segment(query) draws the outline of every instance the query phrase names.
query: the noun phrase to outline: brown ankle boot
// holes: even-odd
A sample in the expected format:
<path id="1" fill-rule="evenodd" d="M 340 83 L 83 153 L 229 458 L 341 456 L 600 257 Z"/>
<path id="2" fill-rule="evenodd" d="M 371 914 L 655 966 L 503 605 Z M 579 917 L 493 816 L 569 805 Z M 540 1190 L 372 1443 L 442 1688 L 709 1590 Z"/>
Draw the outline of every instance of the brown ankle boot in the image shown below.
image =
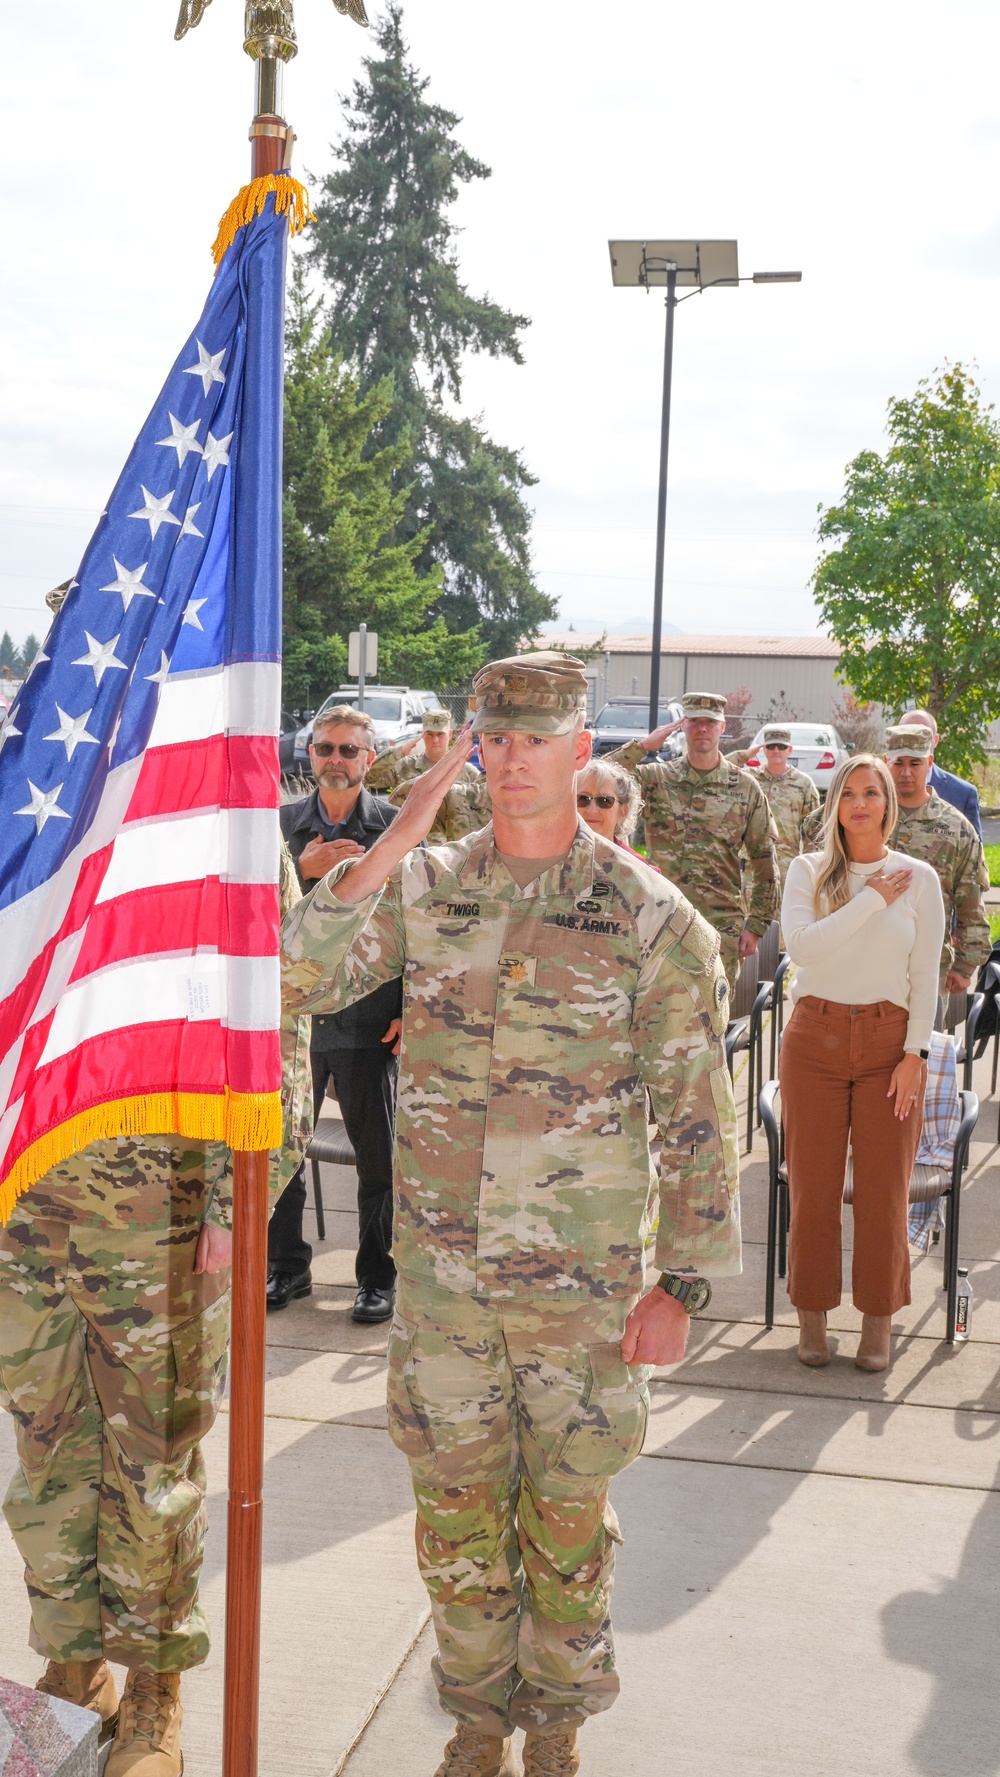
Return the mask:
<path id="1" fill-rule="evenodd" d="M 580 1767 L 580 1758 L 577 1746 L 577 1731 L 574 1725 L 541 1733 L 527 1732 L 524 1746 L 524 1777 L 576 1777 Z"/>
<path id="2" fill-rule="evenodd" d="M 435 1773 L 435 1777 L 518 1777 L 511 1739 L 488 1734 L 466 1723 L 459 1722 L 454 1735 L 446 1746 L 444 1759 Z"/>
<path id="3" fill-rule="evenodd" d="M 890 1358 L 891 1316 L 878 1316 L 863 1314 L 861 1336 L 855 1362 L 856 1367 L 867 1372 L 880 1372 L 888 1369 Z"/>
<path id="4" fill-rule="evenodd" d="M 799 1325 L 798 1360 L 808 1367 L 823 1367 L 829 1363 L 830 1355 L 827 1337 L 827 1316 L 825 1311 L 809 1311 L 797 1308 Z"/>
<path id="5" fill-rule="evenodd" d="M 110 1738 L 115 1729 L 119 1708 L 119 1701 L 114 1680 L 104 1659 L 62 1663 L 50 1660 L 42 1677 L 36 1684 L 36 1690 L 100 1714 L 101 1724 L 100 1739 Z"/>
<path id="6" fill-rule="evenodd" d="M 180 1746 L 182 1711 L 180 1700 L 180 1672 L 158 1673 L 141 1666 L 130 1671 L 122 1697 L 118 1725 L 113 1746 L 105 1770 L 105 1777 L 182 1777 L 183 1761 Z"/>

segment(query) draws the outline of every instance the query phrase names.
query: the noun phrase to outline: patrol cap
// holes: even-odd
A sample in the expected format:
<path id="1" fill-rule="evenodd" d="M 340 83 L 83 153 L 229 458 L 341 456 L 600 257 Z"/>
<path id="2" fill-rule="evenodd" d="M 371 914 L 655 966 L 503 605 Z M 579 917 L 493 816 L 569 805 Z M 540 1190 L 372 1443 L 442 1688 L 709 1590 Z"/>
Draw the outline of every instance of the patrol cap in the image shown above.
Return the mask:
<path id="1" fill-rule="evenodd" d="M 900 725 L 889 729 L 886 736 L 885 751 L 887 756 L 927 758 L 933 753 L 934 738 L 932 732 L 923 725 Z"/>
<path id="2" fill-rule="evenodd" d="M 48 592 L 45 596 L 45 601 L 49 609 L 54 613 L 58 613 L 75 582 L 71 578 Z"/>
<path id="3" fill-rule="evenodd" d="M 764 727 L 761 745 L 765 747 L 769 745 L 779 745 L 790 748 L 792 744 L 791 732 L 788 728 L 771 724 Z"/>
<path id="4" fill-rule="evenodd" d="M 588 686 L 583 663 L 574 656 L 542 649 L 495 662 L 481 668 L 473 680 L 475 699 L 474 734 L 514 731 L 539 735 L 559 735 L 573 731 L 586 711 Z"/>
<path id="5" fill-rule="evenodd" d="M 688 692 L 683 695 L 681 702 L 685 717 L 710 718 L 724 724 L 726 719 L 725 705 L 727 700 L 724 695 L 707 692 Z"/>
<path id="6" fill-rule="evenodd" d="M 450 712 L 445 709 L 426 709 L 422 715 L 422 725 L 424 732 L 445 732 L 450 730 L 452 726 L 452 718 Z"/>

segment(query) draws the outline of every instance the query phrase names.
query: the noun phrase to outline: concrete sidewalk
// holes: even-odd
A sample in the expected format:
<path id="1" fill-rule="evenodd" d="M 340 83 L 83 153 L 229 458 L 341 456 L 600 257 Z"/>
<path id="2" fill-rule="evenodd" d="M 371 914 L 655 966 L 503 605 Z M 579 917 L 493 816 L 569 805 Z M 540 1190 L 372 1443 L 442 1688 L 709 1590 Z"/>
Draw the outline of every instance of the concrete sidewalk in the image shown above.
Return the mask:
<path id="1" fill-rule="evenodd" d="M 961 1249 L 975 1289 L 972 1343 L 948 1352 L 938 1256 L 914 1261 L 914 1305 L 897 1319 L 896 1360 L 883 1378 L 853 1368 L 858 1318 L 849 1307 L 832 1317 L 838 1352 L 827 1371 L 809 1372 L 795 1361 L 794 1316 L 787 1302 L 772 1334 L 762 1328 L 765 1165 L 761 1138 L 743 1171 L 745 1275 L 718 1285 L 708 1316 L 695 1326 L 686 1363 L 653 1379 L 651 1427 L 644 1456 L 614 1484 L 614 1498 L 627 1535 L 614 1598 L 623 1694 L 615 1710 L 589 1724 L 581 1741 L 586 1777 L 632 1772 L 641 1762 L 746 1777 L 944 1777 L 1000 1774 L 1000 1721 L 994 1656 L 1000 1556 L 1000 1170 L 987 1059 L 975 1081 L 984 1100 L 964 1195 Z M 430 1686 L 426 1600 L 415 1571 L 408 1473 L 384 1432 L 384 1337 L 352 1326 L 354 1173 L 325 1168 L 328 1242 L 316 1252 L 314 1297 L 270 1318 L 269 1337 L 261 1777 L 431 1777 L 449 1728 Z M 220 1770 L 226 1415 L 209 1441 L 211 1529 L 205 1592 L 218 1643 L 209 1664 L 185 1680 L 187 1777 L 216 1777 Z M 31 1683 L 40 1669 L 25 1640 L 27 1609 L 16 1553 L 0 1532 L 4 1674 Z M 12 1462 L 12 1436 L 2 1421 L 0 1467 Z"/>

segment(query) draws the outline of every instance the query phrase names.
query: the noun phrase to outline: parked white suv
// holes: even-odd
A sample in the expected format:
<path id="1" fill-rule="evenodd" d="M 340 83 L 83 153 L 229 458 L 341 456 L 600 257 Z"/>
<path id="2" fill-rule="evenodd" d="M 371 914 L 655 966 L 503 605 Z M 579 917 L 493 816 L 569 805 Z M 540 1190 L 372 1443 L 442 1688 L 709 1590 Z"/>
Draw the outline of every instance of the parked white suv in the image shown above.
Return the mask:
<path id="1" fill-rule="evenodd" d="M 400 741 L 422 732 L 422 716 L 425 709 L 439 709 L 443 707 L 437 695 L 431 691 L 413 690 L 408 687 L 375 685 L 365 689 L 365 712 L 370 716 L 375 729 L 377 750 L 381 752 Z M 308 750 L 315 720 L 331 708 L 344 704 L 357 707 L 358 688 L 356 684 L 341 686 L 325 700 L 313 717 L 295 735 L 294 766 L 297 771 L 307 771 L 309 767 Z"/>
<path id="2" fill-rule="evenodd" d="M 776 722 L 767 726 L 785 726 L 791 734 L 792 746 L 789 763 L 809 776 L 823 795 L 832 781 L 835 771 L 849 752 L 833 725 L 824 723 Z M 762 726 L 751 743 L 751 756 L 747 762 L 749 768 L 764 767 L 762 745 L 764 730 Z"/>

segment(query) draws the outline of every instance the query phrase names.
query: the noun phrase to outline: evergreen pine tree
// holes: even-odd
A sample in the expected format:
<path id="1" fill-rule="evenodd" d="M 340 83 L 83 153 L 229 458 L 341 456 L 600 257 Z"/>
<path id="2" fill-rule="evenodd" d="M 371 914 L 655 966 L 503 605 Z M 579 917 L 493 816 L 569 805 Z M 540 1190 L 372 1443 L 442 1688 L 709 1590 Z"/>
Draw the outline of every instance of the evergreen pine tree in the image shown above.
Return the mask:
<path id="1" fill-rule="evenodd" d="M 41 645 L 39 639 L 32 633 L 28 637 L 20 650 L 16 652 L 13 664 L 15 675 L 26 675 Z"/>
<path id="2" fill-rule="evenodd" d="M 486 298 L 473 297 L 460 280 L 450 211 L 461 185 L 490 176 L 490 169 L 467 153 L 454 138 L 459 117 L 427 100 L 428 84 L 408 59 L 399 0 L 391 0 L 376 33 L 378 52 L 365 59 L 366 76 L 346 101 L 347 134 L 335 152 L 337 164 L 323 182 L 310 253 L 332 290 L 329 317 L 334 346 L 360 369 L 366 391 L 392 377 L 393 400 L 379 434 L 389 444 L 408 431 L 413 441 L 417 489 L 402 522 L 406 536 L 425 533 L 418 560 L 424 570 L 440 563 L 445 582 L 433 608 L 453 631 L 477 622 L 492 657 L 514 652 L 557 608 L 532 582 L 526 489 L 535 482 L 518 451 L 495 443 L 474 420 L 457 415 L 463 354 L 472 350 L 522 363 L 519 333 L 529 322 Z"/>
<path id="3" fill-rule="evenodd" d="M 14 666 L 17 654 L 15 646 L 9 632 L 5 631 L 0 639 L 0 673 L 7 675 L 11 672 Z"/>
<path id="4" fill-rule="evenodd" d="M 427 610 L 442 588 L 440 569 L 422 570 L 415 565 L 425 543 L 421 534 L 406 533 L 404 522 L 410 490 L 404 482 L 411 453 L 406 432 L 381 448 L 369 449 L 373 432 L 384 424 L 392 403 L 391 382 L 384 378 L 359 395 L 357 375 L 348 370 L 317 323 L 317 305 L 307 300 L 301 261 L 292 280 L 286 342 L 284 461 L 284 701 L 293 707 L 313 707 L 339 683 L 347 667 L 347 636 L 363 619 L 379 636 L 380 678 L 431 686 L 463 683 L 479 667 L 485 653 L 474 627 L 451 635 L 440 618 L 428 625 Z"/>

